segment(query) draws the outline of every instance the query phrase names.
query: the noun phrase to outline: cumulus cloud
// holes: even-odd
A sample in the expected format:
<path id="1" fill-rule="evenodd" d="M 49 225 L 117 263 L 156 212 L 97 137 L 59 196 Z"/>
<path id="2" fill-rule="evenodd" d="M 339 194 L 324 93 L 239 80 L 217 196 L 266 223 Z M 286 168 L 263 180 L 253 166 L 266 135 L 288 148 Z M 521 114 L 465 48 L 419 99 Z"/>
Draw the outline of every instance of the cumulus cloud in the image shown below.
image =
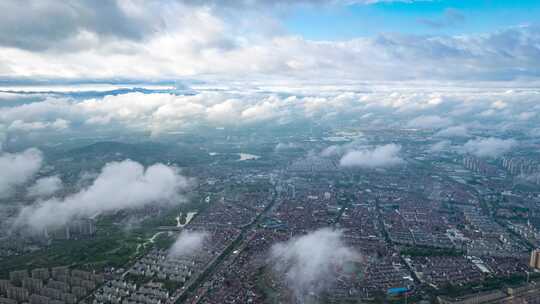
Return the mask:
<path id="1" fill-rule="evenodd" d="M 41 151 L 35 148 L 31 148 L 19 153 L 0 153 L 0 171 L 2 172 L 0 175 L 0 198 L 6 198 L 13 194 L 16 187 L 22 185 L 31 180 L 34 175 L 40 170 L 43 162 L 43 157 Z"/>
<path id="2" fill-rule="evenodd" d="M 342 232 L 339 230 L 333 230 L 326 228 L 315 231 L 303 236 L 295 238 L 287 242 L 275 244 L 271 249 L 271 262 L 276 273 L 284 276 L 288 287 L 292 289 L 296 298 L 299 303 L 304 303 L 306 297 L 310 294 L 318 294 L 330 286 L 336 279 L 336 269 L 340 268 L 347 262 L 358 260 L 359 256 L 351 249 L 346 246 L 342 240 Z"/>
<path id="3" fill-rule="evenodd" d="M 273 119 L 278 120 L 286 120 L 289 115 L 289 105 L 276 96 L 255 96 L 241 100 L 230 99 L 236 95 L 225 92 L 206 92 L 195 95 L 179 95 L 163 93 L 147 94 L 137 92 L 118 95 L 109 95 L 102 98 L 91 98 L 80 101 L 63 98 L 49 98 L 37 102 L 10 107 L 0 108 L 0 121 L 10 126 L 7 131 L 19 131 L 56 130 L 69 128 L 71 124 L 79 128 L 114 128 L 123 127 L 137 131 L 150 131 L 157 134 L 171 130 L 195 126 L 201 123 L 217 126 L 228 125 L 237 125 L 258 123 Z"/>
<path id="4" fill-rule="evenodd" d="M 480 157 L 497 157 L 502 155 L 508 152 L 517 145 L 517 141 L 510 139 L 502 139 L 491 137 L 487 138 L 481 138 L 469 140 L 463 147 L 463 151 L 474 155 Z"/>
<path id="5" fill-rule="evenodd" d="M 27 196 L 35 198 L 40 197 L 47 197 L 52 195 L 63 188 L 63 184 L 61 179 L 57 176 L 51 176 L 49 177 L 44 177 L 36 180 L 34 184 L 30 186 L 27 190 Z"/>
<path id="6" fill-rule="evenodd" d="M 179 169 L 161 164 L 156 164 L 146 168 L 139 163 L 129 160 L 118 162 L 112 162 L 105 165 L 99 174 L 88 187 L 82 189 L 78 192 L 62 198 L 55 197 L 37 202 L 33 205 L 23 208 L 17 219 L 17 225 L 22 227 L 26 226 L 36 231 L 40 231 L 45 228 L 55 228 L 63 226 L 73 219 L 80 217 L 91 217 L 106 212 L 112 212 L 123 209 L 131 209 L 143 207 L 149 204 L 172 204 L 181 202 L 183 198 L 182 194 L 190 184 L 190 180 L 180 174 Z"/>
<path id="7" fill-rule="evenodd" d="M 401 146 L 394 144 L 386 144 L 388 145 L 379 146 L 373 149 L 359 150 L 350 151 L 343 156 L 340 161 L 340 165 L 344 167 L 378 168 L 387 167 L 403 164 L 405 161 L 398 155 L 401 150 Z"/>
<path id="8" fill-rule="evenodd" d="M 168 257 L 172 258 L 187 257 L 192 256 L 198 252 L 203 248 L 204 243 L 208 238 L 209 236 L 208 232 L 183 230 L 179 235 L 174 243 L 171 247 L 168 252 Z"/>
<path id="9" fill-rule="evenodd" d="M 363 149 L 367 142 L 365 138 L 361 137 L 358 137 L 350 142 L 346 143 L 342 145 L 332 145 L 325 148 L 320 152 L 320 156 L 325 157 L 340 157 L 349 152 Z"/>
<path id="10" fill-rule="evenodd" d="M 269 126 L 310 121 L 321 125 L 341 123 L 373 127 L 414 128 L 441 129 L 437 136 L 460 136 L 480 130 L 492 130 L 503 125 L 508 130 L 527 130 L 531 124 L 540 124 L 540 116 L 527 114 L 540 111 L 536 101 L 540 92 L 533 88 L 513 91 L 488 86 L 477 88 L 477 92 L 466 91 L 459 87 L 453 88 L 416 86 L 413 93 L 408 87 L 390 87 L 374 84 L 365 92 L 354 92 L 356 85 L 317 87 L 301 83 L 296 86 L 287 87 L 267 85 L 262 88 L 264 92 L 258 86 L 246 84 L 242 92 L 226 88 L 221 90 L 201 89 L 195 95 L 177 95 L 172 93 L 148 93 L 137 92 L 84 99 L 50 97 L 22 104 L 0 107 L 0 124 L 5 126 L 4 134 L 16 133 L 17 137 L 27 134 L 49 132 L 53 135 L 57 130 L 98 132 L 124 130 L 146 132 L 156 135 L 179 130 L 186 131 L 201 126 L 224 127 L 235 127 L 247 125 Z M 509 106 L 500 109 L 494 108 L 492 104 L 502 100 Z M 337 152 L 342 154 L 350 150 L 350 145 L 343 145 Z M 492 115 L 485 115 L 485 111 L 491 111 Z M 370 118 L 358 120 L 366 115 Z"/>

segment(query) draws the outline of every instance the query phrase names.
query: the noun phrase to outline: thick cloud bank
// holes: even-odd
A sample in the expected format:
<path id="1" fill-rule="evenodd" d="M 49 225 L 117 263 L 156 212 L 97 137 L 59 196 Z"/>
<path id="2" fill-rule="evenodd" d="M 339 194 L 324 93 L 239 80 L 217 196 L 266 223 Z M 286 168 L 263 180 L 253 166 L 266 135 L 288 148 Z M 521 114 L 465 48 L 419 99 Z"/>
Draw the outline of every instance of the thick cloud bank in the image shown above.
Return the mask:
<path id="1" fill-rule="evenodd" d="M 399 155 L 401 148 L 401 146 L 394 144 L 386 144 L 388 145 L 379 146 L 371 150 L 355 150 L 347 152 L 340 160 L 340 165 L 346 167 L 378 168 L 394 166 L 405 162 Z"/>
<path id="2" fill-rule="evenodd" d="M 344 244 L 342 240 L 342 232 L 338 230 L 333 230 L 325 228 L 310 233 L 304 236 L 296 238 L 284 243 L 278 243 L 271 248 L 271 261 L 274 268 L 278 275 L 284 275 L 288 285 L 292 290 L 296 298 L 299 303 L 304 303 L 304 299 L 310 294 L 318 294 L 332 284 L 336 278 L 335 273 L 336 269 L 342 267 L 346 262 L 358 259 L 358 255 Z"/>
<path id="3" fill-rule="evenodd" d="M 195 254 L 203 248 L 204 242 L 208 239 L 209 235 L 205 232 L 195 231 L 183 230 L 177 238 L 175 242 L 169 250 L 168 256 L 171 258 L 187 257 L 191 256 Z"/>
<path id="4" fill-rule="evenodd" d="M 0 153 L 0 198 L 6 198 L 13 194 L 13 192 L 17 186 L 21 185 L 29 181 L 41 168 L 43 160 L 42 154 L 39 150 L 32 148 L 19 153 Z"/>
<path id="5" fill-rule="evenodd" d="M 517 130 L 522 129 L 531 130 L 530 125 L 540 125 L 540 106 L 537 102 L 540 92 L 535 89 L 511 90 L 486 87 L 474 92 L 460 88 L 416 88 L 414 92 L 403 88 L 384 88 L 374 84 L 369 92 L 354 92 L 357 86 L 348 86 L 320 88 L 304 85 L 299 88 L 289 87 L 267 87 L 264 94 L 249 86 L 241 93 L 231 89 L 219 91 L 201 90 L 197 95 L 180 95 L 161 93 L 131 93 L 79 100 L 51 97 L 29 103 L 0 107 L 0 124 L 6 125 L 7 139 L 4 145 L 9 146 L 9 139 L 20 137 L 45 133 L 57 135 L 61 132 L 87 131 L 91 132 L 108 131 L 139 131 L 159 134 L 180 130 L 187 131 L 201 126 L 222 127 L 234 127 L 246 125 L 279 125 L 308 121 L 319 123 L 352 122 L 365 126 L 399 128 L 410 127 L 434 130 L 442 137 L 474 136 L 477 131 Z"/>
<path id="6" fill-rule="evenodd" d="M 445 35 L 419 35 L 387 33 L 369 37 L 332 41 L 312 40 L 286 31 L 287 26 L 278 9 L 287 10 L 287 4 L 304 3 L 321 4 L 390 2 L 373 0 L 357 1 L 260 1 L 119 1 L 43 1 L 0 1 L 0 76 L 9 77 L 66 79 L 97 78 L 115 78 L 174 79 L 182 76 L 215 75 L 224 79 L 247 77 L 252 78 L 267 74 L 315 79 L 325 78 L 342 79 L 427 79 L 502 79 L 537 78 L 540 62 L 538 54 L 538 26 L 517 26 L 481 34 Z M 450 9 L 451 19 L 460 15 Z M 423 20 L 433 26 L 439 22 Z"/>
<path id="7" fill-rule="evenodd" d="M 39 179 L 32 185 L 27 189 L 27 196 L 36 198 L 39 197 L 47 197 L 52 195 L 64 187 L 61 179 L 57 176 L 51 176 L 49 177 L 44 177 Z"/>
<path id="8" fill-rule="evenodd" d="M 482 138 L 470 140 L 463 146 L 463 150 L 467 153 L 469 153 L 479 157 L 497 157 L 502 155 L 508 152 L 517 145 L 516 141 L 512 139 L 507 139 L 507 140 L 491 137 L 487 138 Z"/>
<path id="9" fill-rule="evenodd" d="M 105 212 L 111 212 L 123 209 L 138 208 L 150 204 L 169 204 L 177 202 L 183 198 L 181 194 L 190 185 L 190 180 L 180 174 L 178 169 L 161 164 L 156 164 L 146 168 L 137 162 L 127 160 L 120 162 L 114 162 L 106 164 L 90 186 L 81 190 L 62 199 L 56 198 L 40 201 L 33 205 L 23 208 L 17 220 L 17 224 L 21 226 L 27 226 L 37 231 L 47 228 L 55 228 L 63 226 L 71 220 L 78 217 L 90 217 Z"/>

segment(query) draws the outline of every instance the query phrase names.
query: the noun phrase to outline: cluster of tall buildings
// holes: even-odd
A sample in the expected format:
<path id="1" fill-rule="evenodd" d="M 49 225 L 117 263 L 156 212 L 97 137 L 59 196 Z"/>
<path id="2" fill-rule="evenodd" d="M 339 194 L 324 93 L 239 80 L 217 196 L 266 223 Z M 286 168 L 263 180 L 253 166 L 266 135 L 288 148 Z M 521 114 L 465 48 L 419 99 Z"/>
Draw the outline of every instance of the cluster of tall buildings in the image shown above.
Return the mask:
<path id="1" fill-rule="evenodd" d="M 76 219 L 64 227 L 59 229 L 53 230 L 52 231 L 46 230 L 44 232 L 45 237 L 49 239 L 67 240 L 72 239 L 78 239 L 92 237 L 96 234 L 96 227 L 95 220 L 91 219 Z"/>
<path id="2" fill-rule="evenodd" d="M 170 295 L 168 291 L 164 288 L 164 284 L 159 282 L 149 282 L 141 286 L 121 280 L 108 281 L 108 282 L 94 293 L 94 297 L 93 304 L 163 304 L 168 302 Z"/>
<path id="3" fill-rule="evenodd" d="M 195 266 L 195 260 L 193 259 L 170 258 L 165 250 L 153 250 L 144 257 L 137 261 L 129 271 L 131 275 L 149 277 L 149 278 L 156 277 L 161 280 L 166 280 L 185 283 L 193 273 Z"/>
<path id="4" fill-rule="evenodd" d="M 462 162 L 464 167 L 467 169 L 477 173 L 484 174 L 488 174 L 486 175 L 493 174 L 495 171 L 495 167 L 491 166 L 484 161 L 476 157 L 472 156 L 465 156 Z"/>
<path id="5" fill-rule="evenodd" d="M 514 157 L 506 157 L 502 159 L 502 166 L 513 175 L 531 175 L 536 173 L 540 173 L 540 163 L 531 159 L 520 158 Z"/>
<path id="6" fill-rule="evenodd" d="M 30 271 L 24 270 L 12 271 L 9 275 L 9 280 L 0 280 L 0 304 L 7 304 L 27 303 L 32 304 L 75 304 L 96 289 L 96 286 L 102 284 L 104 280 L 103 276 L 90 272 L 79 270 L 71 270 L 67 267 L 55 267 L 51 269 L 45 268 L 38 268 Z"/>
<path id="7" fill-rule="evenodd" d="M 536 269 L 540 269 L 540 249 L 536 249 L 531 252 L 531 254 L 529 264 L 530 267 Z"/>

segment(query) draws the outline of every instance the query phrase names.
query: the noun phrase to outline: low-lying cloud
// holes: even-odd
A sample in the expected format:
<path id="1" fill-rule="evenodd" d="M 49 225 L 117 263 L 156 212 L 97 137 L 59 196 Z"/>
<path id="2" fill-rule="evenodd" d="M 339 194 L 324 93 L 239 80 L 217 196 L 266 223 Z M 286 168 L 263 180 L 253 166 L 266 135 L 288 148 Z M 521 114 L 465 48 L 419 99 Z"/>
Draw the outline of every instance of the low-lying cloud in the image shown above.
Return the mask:
<path id="1" fill-rule="evenodd" d="M 203 126 L 234 128 L 247 125 L 271 126 L 306 122 L 307 127 L 309 122 L 323 125 L 327 124 L 346 123 L 373 127 L 438 129 L 437 137 L 461 137 L 483 131 L 508 130 L 529 130 L 531 125 L 540 123 L 540 117 L 527 114 L 540 111 L 540 106 L 535 102 L 539 92 L 534 89 L 518 91 L 503 90 L 486 87 L 475 92 L 444 88 L 433 88 L 437 93 L 433 93 L 424 88 L 417 88 L 414 93 L 404 90 L 375 87 L 369 92 L 352 92 L 352 87 L 334 87 L 323 89 L 302 85 L 298 88 L 270 87 L 263 93 L 248 85 L 243 94 L 232 90 L 203 90 L 194 95 L 178 95 L 171 93 L 143 93 L 139 92 L 84 99 L 50 97 L 29 103 L 0 107 L 0 124 L 4 125 L 7 138 L 5 143 L 8 147 L 13 137 L 33 137 L 39 140 L 43 131 L 54 135 L 60 132 L 105 132 L 124 131 L 147 132 L 157 135 L 180 130 L 187 131 Z M 281 149 L 287 146 L 281 145 L 275 148 Z M 501 99 L 507 106 L 502 108 Z M 529 120 L 522 120 L 525 115 Z"/>
<path id="2" fill-rule="evenodd" d="M 183 230 L 179 235 L 174 243 L 169 250 L 168 257 L 173 258 L 189 257 L 192 256 L 202 249 L 205 241 L 208 239 L 209 235 L 207 232 L 199 231 L 195 231 Z"/>
<path id="3" fill-rule="evenodd" d="M 5 198 L 10 196 L 15 192 L 16 187 L 24 184 L 30 181 L 41 168 L 43 161 L 43 157 L 41 151 L 35 148 L 31 148 L 19 153 L 2 153 L 0 150 L 0 171 L 2 172 L 0 175 L 0 198 Z"/>
<path id="4" fill-rule="evenodd" d="M 118 210 L 139 208 L 151 204 L 173 204 L 184 200 L 182 193 L 190 186 L 190 179 L 182 176 L 177 168 L 161 164 L 155 164 L 146 168 L 139 163 L 129 160 L 119 162 L 112 162 L 105 165 L 98 176 L 94 179 L 91 185 L 75 193 L 62 198 L 54 198 L 38 201 L 34 205 L 23 208 L 16 221 L 17 226 L 28 227 L 36 231 L 40 231 L 46 228 L 58 228 L 79 217 L 91 217 L 106 212 L 113 212 Z"/>
<path id="5" fill-rule="evenodd" d="M 288 287 L 291 288 L 298 303 L 304 303 L 307 296 L 311 294 L 319 294 L 333 284 L 336 279 L 336 269 L 340 268 L 347 262 L 356 260 L 359 258 L 358 254 L 344 244 L 341 231 L 325 228 L 310 233 L 306 235 L 289 240 L 288 242 L 275 244 L 271 249 L 270 258 L 273 268 L 279 276 L 284 276 Z"/>
<path id="6" fill-rule="evenodd" d="M 340 160 L 340 165 L 344 167 L 378 168 L 395 166 L 405 163 L 404 159 L 399 156 L 399 152 L 401 151 L 401 146 L 394 144 L 386 144 L 388 145 L 379 146 L 373 149 L 355 150 L 347 152 Z"/>
<path id="7" fill-rule="evenodd" d="M 43 197 L 47 197 L 52 195 L 57 192 L 63 188 L 63 183 L 59 176 L 51 176 L 49 177 L 44 177 L 36 180 L 34 184 L 30 186 L 27 190 L 27 196 L 32 198 Z"/>
<path id="8" fill-rule="evenodd" d="M 502 139 L 491 137 L 487 138 L 481 138 L 469 140 L 463 147 L 463 151 L 470 154 L 480 157 L 498 157 L 508 152 L 517 145 L 517 141 L 510 139 Z"/>

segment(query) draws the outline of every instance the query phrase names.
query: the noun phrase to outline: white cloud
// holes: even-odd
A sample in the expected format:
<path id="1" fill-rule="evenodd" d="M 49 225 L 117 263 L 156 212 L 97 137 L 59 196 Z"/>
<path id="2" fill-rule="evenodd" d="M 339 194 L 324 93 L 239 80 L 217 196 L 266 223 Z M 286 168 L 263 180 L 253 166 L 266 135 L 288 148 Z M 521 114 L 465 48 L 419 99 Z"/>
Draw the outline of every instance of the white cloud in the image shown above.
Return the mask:
<path id="1" fill-rule="evenodd" d="M 240 116 L 240 112 L 239 112 L 242 107 L 242 102 L 238 100 L 230 99 L 207 107 L 206 112 L 208 120 L 217 123 L 231 124 L 235 124 L 238 120 Z"/>
<path id="2" fill-rule="evenodd" d="M 313 80 L 324 79 L 386 80 L 477 79 L 503 79 L 538 78 L 537 71 L 540 63 L 536 46 L 539 40 L 536 26 L 521 26 L 484 34 L 426 36 L 389 34 L 338 41 L 326 41 L 310 40 L 287 32 L 278 12 L 294 4 L 290 1 L 280 1 L 272 6 L 269 1 L 220 1 L 108 1 L 106 5 L 91 4 L 88 0 L 73 6 L 56 0 L 23 5 L 11 3 L 0 6 L 0 46 L 0 56 L 4 59 L 0 68 L 0 76 L 39 78 L 117 78 L 174 79 L 179 77 L 199 75 L 223 79 L 241 79 L 266 78 L 268 74 L 279 77 L 290 77 Z M 303 1 L 312 3 L 325 4 L 350 1 Z M 28 20 L 41 20 L 40 25 Z M 380 1 L 353 1 L 367 3 Z"/>
<path id="3" fill-rule="evenodd" d="M 287 242 L 275 244 L 271 249 L 271 260 L 275 271 L 280 275 L 284 275 L 286 281 L 286 285 L 293 290 L 296 300 L 304 304 L 306 296 L 312 293 L 318 294 L 336 281 L 335 270 L 343 266 L 346 262 L 358 260 L 359 256 L 352 250 L 345 245 L 342 240 L 342 232 L 338 230 L 333 230 L 325 228 L 291 240 Z"/>
<path id="4" fill-rule="evenodd" d="M 365 149 L 365 146 L 367 142 L 365 138 L 361 137 L 357 137 L 350 142 L 346 143 L 342 145 L 332 145 L 325 148 L 319 154 L 324 157 L 340 157 L 349 152 Z"/>
<path id="5" fill-rule="evenodd" d="M 262 95 L 244 96 L 244 99 L 232 98 L 241 96 L 227 92 L 204 92 L 196 95 L 177 95 L 162 93 L 149 94 L 133 93 L 106 96 L 102 98 L 93 98 L 80 101 L 50 98 L 33 103 L 4 108 L 0 108 L 0 121 L 10 125 L 9 132 L 19 131 L 56 130 L 66 128 L 71 124 L 83 128 L 88 128 L 94 130 L 98 128 L 114 128 L 123 127 L 136 131 L 150 131 L 157 134 L 163 132 L 207 124 L 212 126 L 252 124 L 273 120 L 280 122 L 288 121 L 297 105 L 289 103 L 287 99 L 282 99 L 273 95 Z"/>
<path id="6" fill-rule="evenodd" d="M 25 122 L 21 120 L 16 120 L 11 123 L 8 128 L 8 131 L 22 131 L 26 132 L 33 131 L 37 131 L 47 129 L 55 130 L 57 131 L 67 129 L 69 126 L 69 121 L 62 119 L 56 119 L 55 121 L 51 122 L 33 121 L 35 122 Z"/>
<path id="7" fill-rule="evenodd" d="M 346 167 L 378 168 L 394 166 L 402 164 L 405 162 L 399 155 L 401 148 L 401 146 L 394 144 L 386 144 L 388 145 L 379 146 L 374 149 L 368 150 L 355 150 L 347 152 L 340 160 L 340 165 Z"/>
<path id="8" fill-rule="evenodd" d="M 42 153 L 39 150 L 32 148 L 19 153 L 0 153 L 0 171 L 2 172 L 0 175 L 0 198 L 6 198 L 13 194 L 16 187 L 22 185 L 31 180 L 34 175 L 39 171 L 42 165 L 43 161 Z"/>
<path id="9" fill-rule="evenodd" d="M 537 106 L 536 101 L 540 92 L 534 89 L 524 89 L 510 93 L 505 89 L 499 89 L 486 85 L 473 93 L 460 87 L 450 88 L 417 86 L 412 93 L 410 88 L 379 85 L 375 83 L 365 93 L 351 92 L 357 85 L 330 86 L 318 88 L 301 83 L 296 86 L 287 87 L 268 84 L 260 88 L 258 84 L 248 84 L 240 91 L 226 88 L 220 91 L 202 89 L 195 95 L 179 95 L 163 93 L 131 93 L 87 99 L 47 98 L 28 103 L 0 107 L 0 124 L 6 126 L 4 133 L 31 134 L 37 132 L 54 132 L 58 130 L 77 130 L 90 132 L 124 130 L 150 132 L 155 135 L 172 131 L 193 129 L 200 126 L 235 127 L 251 124 L 270 125 L 292 123 L 304 120 L 321 124 L 337 122 L 357 122 L 362 125 L 375 126 L 443 129 L 437 136 L 462 136 L 469 132 L 474 134 L 478 130 L 492 130 L 504 124 L 506 129 L 526 129 L 528 124 L 540 123 L 540 116 L 534 114 Z M 493 109 L 492 104 L 498 100 L 502 100 L 509 105 L 502 111 Z M 370 119 L 358 119 L 369 113 Z M 486 117 L 485 111 L 494 111 Z M 415 119 L 409 119 L 414 113 Z M 343 149 L 342 154 L 349 149 Z"/>
<path id="10" fill-rule="evenodd" d="M 175 204 L 183 201 L 182 192 L 186 190 L 191 181 L 180 174 L 178 169 L 161 164 L 156 164 L 145 168 L 137 162 L 126 160 L 125 161 L 109 163 L 103 167 L 100 173 L 89 186 L 76 193 L 69 195 L 64 198 L 53 198 L 37 202 L 33 205 L 23 208 L 18 217 L 17 222 L 18 226 L 28 226 L 36 231 L 40 231 L 45 228 L 54 228 L 61 227 L 76 217 L 89 217 L 106 212 L 112 212 L 123 209 L 139 208 L 149 204 Z"/>
<path id="11" fill-rule="evenodd" d="M 63 188 L 63 184 L 61 179 L 57 176 L 51 176 L 49 177 L 44 177 L 39 179 L 32 185 L 27 189 L 27 196 L 36 198 L 37 197 L 46 197 L 50 196 L 54 194 Z"/>
<path id="12" fill-rule="evenodd" d="M 288 108 L 286 102 L 281 100 L 277 97 L 271 96 L 266 99 L 262 101 L 255 104 L 250 105 L 241 112 L 241 117 L 244 121 L 249 122 L 257 122 L 264 121 L 276 118 L 284 118 L 288 113 Z"/>
<path id="13" fill-rule="evenodd" d="M 169 250 L 168 255 L 170 258 L 187 257 L 192 256 L 198 252 L 203 248 L 204 242 L 208 239 L 209 235 L 208 233 L 199 231 L 195 231 L 183 230 L 179 235 L 174 243 Z"/>
<path id="14" fill-rule="evenodd" d="M 502 155 L 508 152 L 517 145 L 516 141 L 512 139 L 502 139 L 491 137 L 487 138 L 481 138 L 470 140 L 463 146 L 463 151 L 480 157 L 497 157 Z"/>

